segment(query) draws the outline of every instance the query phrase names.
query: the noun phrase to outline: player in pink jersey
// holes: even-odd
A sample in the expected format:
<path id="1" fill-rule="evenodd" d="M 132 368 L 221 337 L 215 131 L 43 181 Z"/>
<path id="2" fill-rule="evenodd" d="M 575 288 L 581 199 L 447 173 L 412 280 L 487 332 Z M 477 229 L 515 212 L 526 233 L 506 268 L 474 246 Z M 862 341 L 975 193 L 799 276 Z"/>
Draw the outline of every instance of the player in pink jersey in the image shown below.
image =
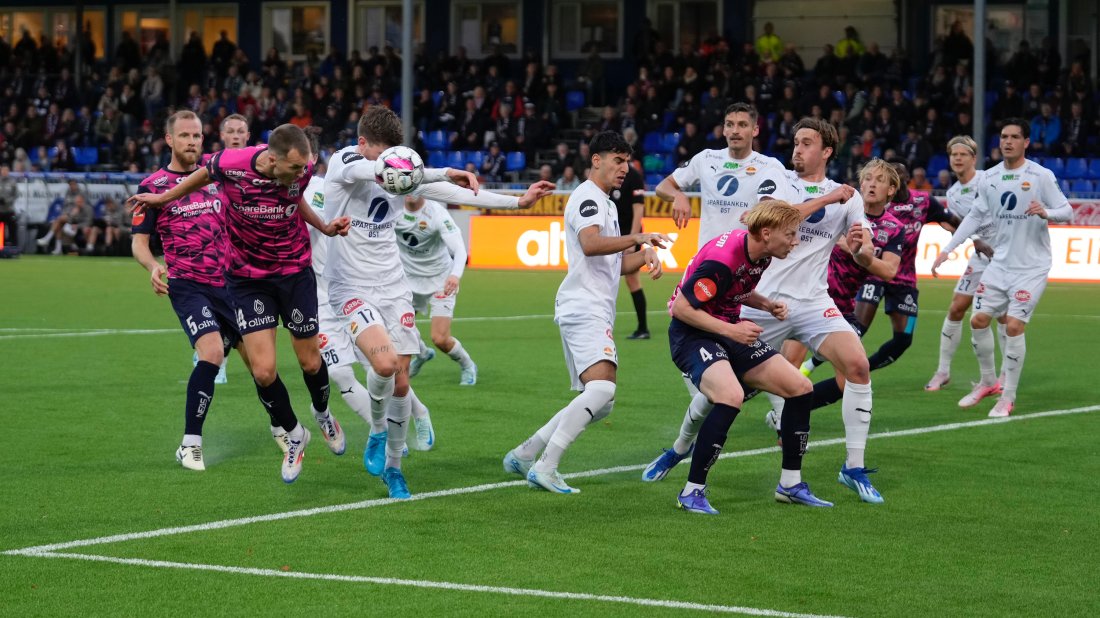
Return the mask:
<path id="1" fill-rule="evenodd" d="M 915 261 L 918 242 L 921 230 L 927 222 L 939 223 L 952 232 L 959 226 L 960 218 L 946 209 L 939 201 L 923 191 L 910 190 L 907 186 L 909 175 L 904 163 L 892 160 L 900 178 L 900 186 L 894 200 L 887 206 L 887 210 L 905 226 L 906 241 L 897 273 L 893 281 L 887 283 L 879 279 L 871 278 L 864 285 L 856 302 L 856 316 L 865 331 L 869 329 L 881 300 L 885 297 L 885 313 L 890 316 L 893 332 L 892 338 L 884 343 L 869 359 L 871 370 L 882 368 L 896 361 L 912 343 L 918 310 L 918 296 Z"/>
<path id="2" fill-rule="evenodd" d="M 329 383 L 327 370 L 321 359 L 317 339 L 317 298 L 306 222 L 330 236 L 347 233 L 349 221 L 342 217 L 326 223 L 302 200 L 301 194 L 312 173 L 310 143 L 302 130 L 292 125 L 283 125 L 273 130 L 267 146 L 222 151 L 166 194 L 132 196 L 132 204 L 158 207 L 213 181 L 220 181 L 227 201 L 226 215 L 229 244 L 226 280 L 236 311 L 237 325 L 242 334 L 260 399 L 287 433 L 287 447 L 282 466 L 282 479 L 292 483 L 300 473 L 304 450 L 311 436 L 298 422 L 276 367 L 275 330 L 280 317 L 288 330 L 312 400 L 314 415 L 332 452 L 340 455 L 346 450 L 343 431 L 328 410 Z"/>
<path id="3" fill-rule="evenodd" d="M 787 305 L 771 300 L 754 290 L 772 258 L 784 259 L 798 243 L 798 227 L 803 218 L 798 208 L 779 200 L 767 200 L 747 212 L 744 222 L 748 230 L 732 230 L 708 242 L 689 263 L 668 304 L 671 317 L 669 332 L 671 354 L 676 365 L 714 405 L 696 437 L 682 438 L 664 456 L 683 459 L 677 454 L 677 445 L 689 448 L 692 439 L 696 444 L 687 483 L 678 496 L 678 507 L 693 513 L 718 514 L 705 497 L 706 479 L 725 442 L 729 430 L 742 405 L 746 387 L 764 389 L 784 397 L 786 413 L 791 420 L 782 427 L 785 433 L 781 478 L 774 495 L 778 501 L 821 507 L 833 506 L 815 497 L 801 478 L 801 462 L 808 443 L 811 388 L 809 381 L 760 337 L 763 329 L 753 322 L 740 320 L 741 305 L 753 306 L 783 321 L 787 316 Z"/>

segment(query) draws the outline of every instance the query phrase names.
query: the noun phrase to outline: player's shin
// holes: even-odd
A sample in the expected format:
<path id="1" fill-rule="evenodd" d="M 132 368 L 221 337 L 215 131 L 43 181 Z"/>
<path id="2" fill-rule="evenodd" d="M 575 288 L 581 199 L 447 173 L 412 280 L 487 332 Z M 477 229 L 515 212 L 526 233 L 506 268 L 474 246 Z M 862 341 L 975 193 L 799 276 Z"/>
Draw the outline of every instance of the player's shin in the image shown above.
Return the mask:
<path id="1" fill-rule="evenodd" d="M 846 467 L 851 468 L 865 468 L 864 454 L 868 437 L 872 413 L 872 391 L 871 384 L 860 384 L 848 382 L 843 393 L 842 404 L 842 417 L 845 430 L 845 438 L 847 450 L 847 456 Z"/>
<path id="2" fill-rule="evenodd" d="M 215 386 L 214 381 L 218 371 L 218 365 L 200 360 L 194 367 L 188 382 L 185 409 L 185 426 L 183 446 L 202 446 L 202 428 L 213 397 Z"/>
<path id="3" fill-rule="evenodd" d="M 1026 354 L 1026 348 L 1025 335 L 1022 333 L 1016 336 L 1007 336 L 1004 351 L 1005 362 L 1003 368 L 1005 379 L 1002 397 L 1007 400 L 1014 402 Z"/>
<path id="4" fill-rule="evenodd" d="M 400 469 L 403 451 L 406 445 L 406 441 L 411 412 L 411 400 L 406 396 L 391 396 L 385 408 L 386 435 L 386 458 L 385 467 Z"/>
<path id="5" fill-rule="evenodd" d="M 302 430 L 293 411 L 289 394 L 280 377 L 276 375 L 275 380 L 267 387 L 257 384 L 257 391 L 262 402 L 268 410 L 273 419 L 286 431 L 290 434 L 291 440 L 297 440 L 301 438 Z"/>
<path id="6" fill-rule="evenodd" d="M 947 375 L 950 374 L 952 360 L 960 341 L 962 326 L 962 321 L 952 321 L 949 317 L 945 317 L 940 338 L 939 365 L 936 373 Z"/>
<path id="7" fill-rule="evenodd" d="M 996 382 L 994 348 L 994 337 L 988 325 L 986 328 L 971 328 L 972 340 L 972 344 L 978 361 L 981 374 L 981 385 L 988 386 L 992 386 Z"/>
<path id="8" fill-rule="evenodd" d="M 544 473 L 550 473 L 557 469 L 564 452 L 589 424 L 614 398 L 616 387 L 614 382 L 603 380 L 593 380 L 585 384 L 585 390 L 578 395 L 562 412 L 560 421 L 551 436 L 540 460 L 534 465 L 533 470 Z"/>
<path id="9" fill-rule="evenodd" d="M 367 387 L 370 400 L 370 417 L 371 433 L 378 433 L 386 431 L 385 415 L 386 403 L 392 396 L 394 388 L 394 376 L 383 377 L 378 375 L 368 365 L 367 370 Z"/>
<path id="10" fill-rule="evenodd" d="M 812 396 L 811 409 L 816 409 L 830 405 L 842 399 L 844 393 L 842 388 L 835 377 L 831 377 L 814 384 Z"/>
<path id="11" fill-rule="evenodd" d="M 780 485 L 785 488 L 790 488 L 801 482 L 801 472 L 802 460 L 807 449 L 810 426 L 810 408 L 813 395 L 808 393 L 800 396 L 785 399 L 783 418 L 783 422 L 781 426 L 782 442 L 782 468 Z"/>
<path id="12" fill-rule="evenodd" d="M 684 455 L 691 449 L 691 445 L 695 442 L 705 420 L 713 408 L 713 404 L 701 393 L 697 392 L 692 398 L 686 411 L 681 426 L 679 434 L 672 447 L 677 455 Z"/>
<path id="13" fill-rule="evenodd" d="M 358 382 L 353 369 L 349 364 L 329 369 L 329 378 L 336 384 L 345 403 L 367 423 L 371 424 L 371 399 L 368 394 L 367 388 Z"/>
<path id="14" fill-rule="evenodd" d="M 709 471 L 716 462 L 727 439 L 728 432 L 740 410 L 736 407 L 725 404 L 716 403 L 701 427 L 696 446 L 692 459 L 688 476 L 688 487 L 684 494 L 689 493 L 691 489 L 700 488 L 706 484 Z"/>
<path id="15" fill-rule="evenodd" d="M 330 391 L 330 378 L 326 363 L 320 362 L 318 371 L 312 374 L 303 371 L 303 378 L 311 398 L 314 410 L 324 413 L 328 410 L 328 403 Z"/>

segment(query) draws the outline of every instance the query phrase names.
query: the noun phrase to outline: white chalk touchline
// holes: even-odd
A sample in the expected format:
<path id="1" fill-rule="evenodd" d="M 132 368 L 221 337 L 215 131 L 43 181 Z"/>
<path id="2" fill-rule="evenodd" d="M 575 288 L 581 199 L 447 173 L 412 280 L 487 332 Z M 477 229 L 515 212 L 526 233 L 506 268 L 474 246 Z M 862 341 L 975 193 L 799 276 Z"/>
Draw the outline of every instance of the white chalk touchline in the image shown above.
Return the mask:
<path id="1" fill-rule="evenodd" d="M 515 596 L 603 602 L 655 607 L 783 618 L 838 618 L 842 617 L 780 611 L 747 607 L 707 604 L 679 601 L 586 593 L 456 583 L 452 582 L 302 572 L 141 559 L 123 558 L 73 553 L 41 553 L 38 557 L 72 559 L 156 568 L 206 571 L 267 577 L 403 586 L 419 588 L 482 593 L 491 593 Z"/>
<path id="2" fill-rule="evenodd" d="M 503 488 L 525 486 L 523 479 L 414 494 L 411 500 L 398 500 L 383 498 L 284 512 L 210 522 L 206 523 L 121 534 L 8 550 L 2 554 L 31 556 L 76 548 L 221 529 L 258 523 L 363 509 L 428 499 L 485 492 Z M 899 437 L 999 424 L 1042 418 L 1100 411 L 1100 404 L 1069 409 L 1055 410 L 1001 418 L 992 418 L 870 434 L 871 439 Z M 563 475 L 567 478 L 586 478 L 624 472 L 642 471 L 649 464 L 641 464 L 605 468 Z M 782 451 L 776 446 L 721 454 L 722 459 L 746 457 Z M 841 444 L 845 442 L 844 437 L 810 442 L 810 447 L 814 448 Z"/>

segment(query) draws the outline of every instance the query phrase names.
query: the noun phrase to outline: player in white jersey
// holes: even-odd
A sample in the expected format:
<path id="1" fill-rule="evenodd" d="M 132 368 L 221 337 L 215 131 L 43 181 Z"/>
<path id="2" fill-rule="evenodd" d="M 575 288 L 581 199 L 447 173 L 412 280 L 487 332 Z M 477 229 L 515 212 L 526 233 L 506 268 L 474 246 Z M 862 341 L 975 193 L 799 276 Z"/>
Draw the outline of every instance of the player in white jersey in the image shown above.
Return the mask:
<path id="1" fill-rule="evenodd" d="M 714 238 L 731 230 L 746 230 L 742 217 L 762 199 L 789 193 L 792 182 L 779 160 L 752 152 L 752 140 L 758 134 L 757 113 L 753 106 L 743 103 L 734 103 L 726 109 L 723 132 L 729 146 L 728 151 L 718 150 L 703 151 L 694 157 L 688 165 L 677 170 L 658 185 L 656 192 L 659 197 L 673 202 L 673 217 L 679 227 L 686 225 L 691 213 L 689 200 L 681 189 L 698 182 L 703 192 L 700 222 L 699 249 Z M 661 481 L 671 468 L 688 456 L 702 424 L 712 409 L 712 403 L 695 386 L 685 373 L 684 382 L 692 398 L 683 418 L 680 435 L 672 448 L 665 451 L 643 470 L 642 478 L 646 481 Z M 827 193 L 808 195 L 807 202 L 792 201 L 804 218 L 814 216 L 822 207 L 846 200 L 855 192 L 850 188 L 842 185 Z M 727 192 L 733 196 L 732 200 L 722 196 Z"/>
<path id="2" fill-rule="evenodd" d="M 838 480 L 855 491 L 864 502 L 879 503 L 884 501 L 867 477 L 864 456 L 872 413 L 872 393 L 868 359 L 859 337 L 827 294 L 827 270 L 832 249 L 855 225 L 869 230 L 861 196 L 853 191 L 849 200 L 822 208 L 803 222 L 799 228 L 800 243 L 786 259 L 772 265 L 764 274 L 756 290 L 769 298 L 786 302 L 789 308 L 789 318 L 781 322 L 768 313 L 747 307 L 742 309 L 741 318 L 755 322 L 764 329 L 761 339 L 778 348 L 784 340 L 794 339 L 831 362 L 837 370 L 837 380 L 815 384 L 814 401 L 822 397 L 821 387 L 839 390 L 843 379 L 842 416 L 846 436 L 847 458 L 839 471 Z M 825 177 L 826 162 L 835 150 L 838 138 L 835 128 L 825 121 L 805 117 L 795 127 L 795 145 L 792 161 L 795 171 L 791 178 L 794 184 L 790 194 L 776 194 L 776 198 L 795 204 L 836 189 L 841 185 Z M 782 403 L 773 401 L 774 410 L 781 411 Z M 797 366 L 802 361 L 800 357 L 791 362 Z"/>
<path id="3" fill-rule="evenodd" d="M 1025 119 L 1007 119 L 1000 132 L 1000 147 L 1004 161 L 983 173 L 979 182 L 979 197 L 972 210 L 933 264 L 933 275 L 955 248 L 976 232 L 985 218 L 991 218 L 994 225 L 993 247 L 994 255 L 975 293 L 971 322 L 972 342 L 981 370 L 981 381 L 958 403 L 963 408 L 973 407 L 985 397 L 996 393 L 994 341 L 989 327 L 994 317 L 1006 316 L 1006 339 L 1004 347 L 1004 379 L 1000 398 L 989 413 L 990 417 L 1004 417 L 1012 413 L 1026 351 L 1024 335 L 1026 327 L 1045 289 L 1052 259 L 1048 222 L 1068 222 L 1072 217 L 1072 208 L 1051 171 L 1025 158 L 1030 142 L 1030 125 Z"/>
<path id="4" fill-rule="evenodd" d="M 732 229 L 746 229 L 740 220 L 758 201 L 758 195 L 771 195 L 787 182 L 784 177 L 785 168 L 777 159 L 752 151 L 752 142 L 759 132 L 756 108 L 744 103 L 735 103 L 726 108 L 722 133 L 730 146 L 726 149 L 703 150 L 659 183 L 655 190 L 657 196 L 664 200 L 673 202 L 672 216 L 678 228 L 684 228 L 691 216 L 691 208 L 689 200 L 683 191 L 698 183 L 701 192 L 700 221 L 698 244 L 699 249 L 712 239 Z"/>
<path id="5" fill-rule="evenodd" d="M 430 316 L 431 338 L 434 345 L 461 366 L 460 385 L 471 386 L 477 383 L 477 367 L 461 343 L 450 332 L 460 281 L 466 264 L 467 252 L 461 233 L 443 204 L 417 196 L 408 196 L 405 201 L 405 210 L 395 223 L 402 263 L 413 294 L 413 307 L 419 314 Z M 422 342 L 420 352 L 411 360 L 410 377 L 416 377 L 424 363 L 434 358 L 435 353 Z"/>
<path id="6" fill-rule="evenodd" d="M 937 391 L 950 382 L 950 369 L 952 360 L 961 338 L 962 320 L 972 303 L 973 296 L 990 261 L 992 250 L 988 243 L 992 240 L 993 221 L 987 219 L 981 223 L 973 239 L 973 252 L 968 261 L 966 269 L 956 284 L 950 306 L 941 331 L 938 369 L 924 388 L 928 391 Z M 946 195 L 949 209 L 960 217 L 969 217 L 979 196 L 979 181 L 981 174 L 976 168 L 977 144 L 970 136 L 960 135 L 952 138 L 947 145 L 950 165 L 958 180 L 948 190 Z M 1002 351 L 1004 344 L 1004 327 L 1003 322 L 998 325 Z"/>
<path id="7" fill-rule="evenodd" d="M 351 216 L 351 228 L 345 242 L 330 244 L 330 257 L 325 269 L 332 309 L 349 320 L 348 327 L 355 343 L 370 365 L 367 388 L 371 399 L 371 432 L 363 459 L 369 473 L 381 476 L 392 498 L 408 499 L 411 495 L 401 470 L 401 455 L 404 451 L 410 414 L 419 408 L 407 377 L 411 358 L 420 350 L 420 336 L 415 327 L 412 294 L 402 268 L 393 224 L 404 208 L 404 198 L 386 193 L 375 182 L 374 163 L 384 150 L 402 142 L 401 120 L 388 108 L 373 105 L 359 120 L 357 144 L 337 151 L 330 159 L 325 184 L 326 217 Z M 529 206 L 553 189 L 553 183 L 538 182 L 521 198 L 478 192 L 476 178 L 468 172 L 446 168 L 439 170 L 425 169 L 424 182 L 414 193 L 445 202 L 459 202 L 490 208 L 516 208 Z M 471 191 L 443 181 L 449 179 L 470 184 Z"/>
<path id="8" fill-rule="evenodd" d="M 663 234 L 649 233 L 621 236 L 616 207 L 609 197 L 609 192 L 623 184 L 632 148 L 620 134 L 606 130 L 593 137 L 590 146 L 592 168 L 588 179 L 573 191 L 565 207 L 566 249 L 569 270 L 558 290 L 555 301 L 555 321 L 560 328 L 566 362 L 573 389 L 581 392 L 532 436 L 504 456 L 504 471 L 524 476 L 530 486 L 561 494 L 580 493 L 561 478 L 558 466 L 563 453 L 588 425 L 600 421 L 612 412 L 616 387 L 617 354 L 612 334 L 619 277 L 647 265 L 654 280 L 661 275 L 661 264 L 653 247 L 663 248 L 670 239 Z M 642 250 L 624 255 L 624 250 L 643 244 Z"/>

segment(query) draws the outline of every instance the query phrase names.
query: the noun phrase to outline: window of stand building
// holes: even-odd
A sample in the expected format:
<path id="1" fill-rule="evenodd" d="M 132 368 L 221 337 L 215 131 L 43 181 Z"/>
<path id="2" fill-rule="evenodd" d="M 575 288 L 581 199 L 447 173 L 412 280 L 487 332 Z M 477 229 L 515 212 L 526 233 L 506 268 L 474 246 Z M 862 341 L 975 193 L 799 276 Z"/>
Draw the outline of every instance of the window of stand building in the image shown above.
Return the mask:
<path id="1" fill-rule="evenodd" d="M 0 33 L 9 44 L 15 46 L 21 40 L 23 31 L 27 31 L 37 46 L 41 45 L 43 34 L 49 44 L 73 50 L 76 42 L 76 12 L 70 9 L 45 9 L 43 10 L 12 10 L 0 12 Z M 106 36 L 106 14 L 103 9 L 85 9 L 83 14 L 85 35 L 91 39 L 95 49 L 95 58 L 100 59 L 104 57 Z"/>
<path id="2" fill-rule="evenodd" d="M 221 32 L 225 31 L 230 40 L 236 42 L 238 38 L 238 17 L 236 5 L 218 5 L 200 6 L 188 6 L 182 11 L 183 17 L 183 28 L 182 32 L 183 42 L 186 43 L 192 32 L 198 32 L 202 40 L 203 47 L 207 54 L 212 53 L 214 45 L 220 38 Z"/>
<path id="3" fill-rule="evenodd" d="M 402 2 L 373 2 L 369 1 L 356 3 L 353 20 L 350 25 L 354 29 L 349 34 L 349 39 L 352 43 L 351 48 L 356 49 L 365 54 L 371 47 L 378 47 L 381 51 L 387 44 L 396 48 L 401 46 Z M 413 38 L 414 44 L 424 40 L 424 27 L 423 22 L 424 6 L 423 2 L 415 2 L 412 19 L 413 27 Z"/>
<path id="4" fill-rule="evenodd" d="M 452 7 L 453 43 L 452 53 L 460 46 L 466 48 L 468 56 L 472 58 L 480 58 L 490 55 L 497 46 L 501 52 L 509 56 L 519 56 L 523 43 L 521 33 L 522 5 L 518 2 L 487 2 L 455 2 Z"/>
<path id="5" fill-rule="evenodd" d="M 660 1 L 650 3 L 647 13 L 653 26 L 670 51 L 677 53 L 683 43 L 688 43 L 697 46 L 708 37 L 720 30 L 719 2 L 712 1 L 678 2 Z"/>
<path id="6" fill-rule="evenodd" d="M 622 3 L 617 1 L 590 2 L 561 1 L 553 3 L 551 12 L 552 28 L 553 56 L 559 58 L 578 58 L 587 55 L 593 47 L 597 47 L 603 56 L 621 57 L 623 45 L 622 39 L 623 35 L 621 24 Z"/>
<path id="7" fill-rule="evenodd" d="M 263 46 L 265 51 L 274 47 L 284 59 L 301 60 L 312 54 L 323 58 L 328 52 L 330 45 L 329 2 L 280 3 L 265 3 L 263 17 Z"/>
<path id="8" fill-rule="evenodd" d="M 153 7 L 121 11 L 119 18 L 119 30 L 116 40 L 121 40 L 121 32 L 129 32 L 138 44 L 143 55 L 147 56 L 155 47 L 163 54 L 170 55 L 170 46 L 174 44 L 171 39 L 171 21 L 166 10 Z"/>

